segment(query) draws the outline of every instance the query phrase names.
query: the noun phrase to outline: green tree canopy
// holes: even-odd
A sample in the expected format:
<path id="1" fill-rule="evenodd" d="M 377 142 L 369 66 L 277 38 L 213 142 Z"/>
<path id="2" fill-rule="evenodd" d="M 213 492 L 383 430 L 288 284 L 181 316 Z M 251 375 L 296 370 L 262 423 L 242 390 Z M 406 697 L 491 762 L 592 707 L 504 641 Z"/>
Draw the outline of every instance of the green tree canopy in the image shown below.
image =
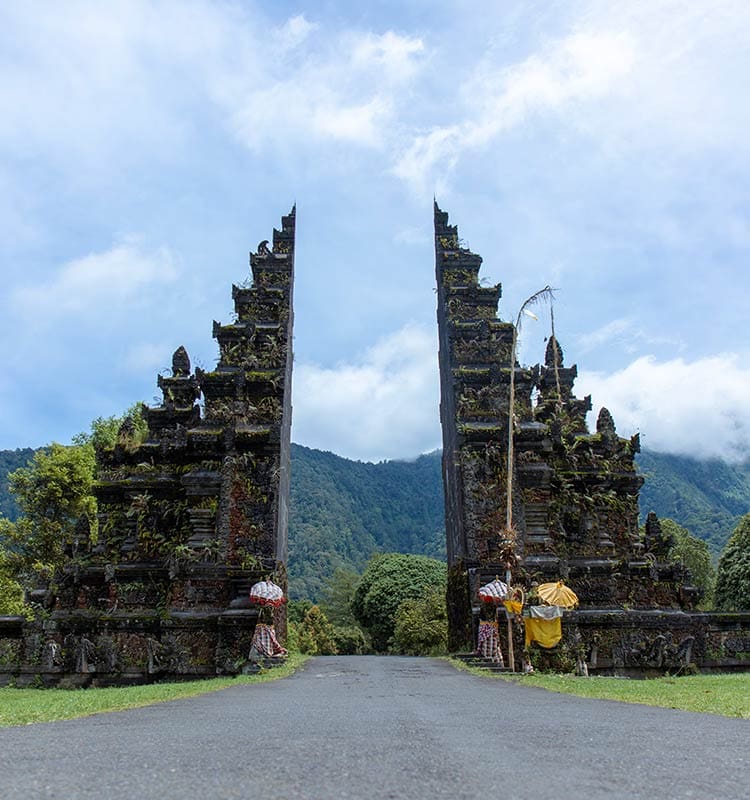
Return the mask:
<path id="1" fill-rule="evenodd" d="M 357 621 L 352 610 L 352 604 L 355 592 L 361 576 L 354 570 L 338 567 L 323 585 L 321 608 L 333 625 L 334 636 L 338 653 L 345 655 L 363 654 L 371 651 L 370 639 Z"/>
<path id="2" fill-rule="evenodd" d="M 13 571 L 7 555 L 0 548 L 0 616 L 10 615 L 8 616 L 24 615 L 28 610 L 24 602 L 24 594 L 23 589 L 13 576 Z"/>
<path id="3" fill-rule="evenodd" d="M 338 653 L 335 641 L 333 627 L 325 615 L 317 605 L 312 605 L 306 613 L 302 621 L 296 628 L 296 641 L 300 652 L 312 655 L 334 655 Z"/>
<path id="4" fill-rule="evenodd" d="M 355 617 L 372 638 L 373 647 L 378 651 L 386 651 L 394 632 L 396 612 L 404 600 L 423 598 L 435 590 L 445 592 L 447 567 L 445 563 L 425 556 L 398 554 L 393 553 L 373 555 L 367 566 L 354 593 L 352 608 Z"/>
<path id="5" fill-rule="evenodd" d="M 351 607 L 356 588 L 360 579 L 359 574 L 353 570 L 339 566 L 325 582 L 323 587 L 321 607 L 332 624 L 339 627 L 358 626 Z"/>
<path id="6" fill-rule="evenodd" d="M 9 475 L 9 483 L 23 516 L 15 523 L 4 521 L 3 530 L 7 559 L 16 574 L 26 581 L 31 579 L 34 574 L 48 576 L 62 560 L 64 548 L 74 546 L 77 525 L 82 518 L 87 520 L 91 531 L 96 530 L 96 502 L 91 492 L 94 478 L 95 460 L 93 445 L 88 444 L 68 446 L 55 443 L 36 452 L 28 467 L 20 468 Z"/>
<path id="7" fill-rule="evenodd" d="M 148 426 L 143 414 L 143 404 L 139 402 L 134 404 L 120 416 L 98 417 L 91 422 L 90 433 L 80 433 L 73 437 L 73 445 L 80 445 L 90 444 L 97 450 L 113 449 L 115 445 L 120 444 L 128 449 L 144 441 L 148 433 Z M 132 422 L 132 429 L 126 433 L 120 431 L 126 418 Z"/>
<path id="8" fill-rule="evenodd" d="M 716 582 L 715 599 L 716 609 L 727 611 L 750 610 L 750 514 L 746 514 L 741 519 L 728 541 L 719 559 Z"/>
<path id="9" fill-rule="evenodd" d="M 55 443 L 36 451 L 26 467 L 21 467 L 8 475 L 8 484 L 21 515 L 15 522 L 0 518 L 0 546 L 5 572 L 28 587 L 39 577 L 49 578 L 56 567 L 61 566 L 66 549 L 74 552 L 83 530 L 79 526 L 83 520 L 86 534 L 96 537 L 97 521 L 97 505 L 92 490 L 96 472 L 96 450 L 113 448 L 117 443 L 127 448 L 141 441 L 147 433 L 147 426 L 142 414 L 142 403 L 134 404 L 123 416 L 95 419 L 91 425 L 91 433 L 74 436 L 72 446 Z M 132 423 L 127 431 L 122 431 L 122 424 L 127 417 Z"/>
<path id="10" fill-rule="evenodd" d="M 712 563 L 709 545 L 703 540 L 691 534 L 690 531 L 673 520 L 668 518 L 659 520 L 663 534 L 672 537 L 673 542 L 670 552 L 670 558 L 674 561 L 679 561 L 689 569 L 694 584 L 702 593 L 702 607 L 712 607 L 715 578 L 715 570 Z"/>
<path id="11" fill-rule="evenodd" d="M 397 652 L 409 655 L 442 655 L 447 651 L 448 627 L 445 590 L 436 588 L 431 590 L 427 595 L 421 598 L 405 600 L 400 604 L 396 613 L 393 640 L 393 649 Z"/>

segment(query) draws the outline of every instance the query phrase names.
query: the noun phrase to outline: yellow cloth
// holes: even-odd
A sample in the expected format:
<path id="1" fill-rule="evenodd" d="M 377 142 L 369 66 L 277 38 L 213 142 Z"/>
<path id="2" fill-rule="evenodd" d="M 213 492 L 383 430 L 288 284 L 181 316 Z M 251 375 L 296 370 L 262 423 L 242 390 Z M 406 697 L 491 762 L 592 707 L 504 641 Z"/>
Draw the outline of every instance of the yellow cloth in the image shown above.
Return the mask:
<path id="1" fill-rule="evenodd" d="M 561 618 L 559 617 L 552 619 L 529 618 L 524 618 L 525 632 L 525 643 L 528 648 L 530 643 L 535 641 L 541 646 L 547 648 L 552 648 L 559 642 L 562 636 Z"/>
<path id="2" fill-rule="evenodd" d="M 503 603 L 503 604 L 507 611 L 513 614 L 520 614 L 524 605 L 520 601 L 506 600 Z"/>

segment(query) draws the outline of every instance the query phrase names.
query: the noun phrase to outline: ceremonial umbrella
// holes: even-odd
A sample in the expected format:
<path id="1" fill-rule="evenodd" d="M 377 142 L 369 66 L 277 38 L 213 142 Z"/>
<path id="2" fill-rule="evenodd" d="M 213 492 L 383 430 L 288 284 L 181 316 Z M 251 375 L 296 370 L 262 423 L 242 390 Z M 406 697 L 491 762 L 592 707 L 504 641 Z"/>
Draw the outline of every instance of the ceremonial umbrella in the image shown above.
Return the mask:
<path id="1" fill-rule="evenodd" d="M 278 607 L 286 602 L 283 591 L 278 585 L 269 580 L 259 582 L 253 585 L 250 591 L 250 601 L 263 606 L 269 606 Z"/>
<path id="2" fill-rule="evenodd" d="M 541 584 L 537 590 L 540 598 L 545 604 L 571 609 L 578 605 L 578 597 L 574 592 L 561 581 Z"/>
<path id="3" fill-rule="evenodd" d="M 495 578 L 492 582 L 482 586 L 478 591 L 478 596 L 482 601 L 495 603 L 496 605 L 500 603 L 509 596 L 509 586 L 505 583 L 499 580 L 499 578 Z"/>
<path id="4" fill-rule="evenodd" d="M 498 607 L 510 594 L 510 588 L 508 584 L 501 581 L 496 577 L 493 581 L 480 587 L 478 591 L 478 596 L 482 601 L 491 603 Z M 508 617 L 508 646 L 509 658 L 512 668 L 513 660 L 512 626 L 510 619 Z"/>

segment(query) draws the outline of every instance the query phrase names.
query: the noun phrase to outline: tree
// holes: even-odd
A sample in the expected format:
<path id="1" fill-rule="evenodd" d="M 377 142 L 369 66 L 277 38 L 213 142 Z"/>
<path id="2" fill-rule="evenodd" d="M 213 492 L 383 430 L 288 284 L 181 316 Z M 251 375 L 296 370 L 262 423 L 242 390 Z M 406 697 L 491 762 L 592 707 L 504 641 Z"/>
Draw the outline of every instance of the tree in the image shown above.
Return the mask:
<path id="1" fill-rule="evenodd" d="M 736 611 L 750 609 L 750 514 L 746 514 L 741 519 L 731 535 L 720 557 L 717 572 L 715 595 L 715 604 L 717 609 L 725 611 Z"/>
<path id="2" fill-rule="evenodd" d="M 148 432 L 148 425 L 143 415 L 143 403 L 135 403 L 120 416 L 98 417 L 93 420 L 90 427 L 90 433 L 79 433 L 72 438 L 73 445 L 92 445 L 95 451 L 110 449 L 121 443 L 127 450 L 141 443 L 146 439 Z M 130 420 L 129 430 L 122 431 L 123 424 L 126 420 Z"/>
<path id="3" fill-rule="evenodd" d="M 37 451 L 27 466 L 17 469 L 8 475 L 8 484 L 22 515 L 14 523 L 0 518 L 0 551 L 6 573 L 29 589 L 40 580 L 48 581 L 56 568 L 62 565 L 66 551 L 74 555 L 82 536 L 97 537 L 97 505 L 92 489 L 96 471 L 96 450 L 111 448 L 116 444 L 131 448 L 143 439 L 147 431 L 141 404 L 135 404 L 122 417 L 96 418 L 91 425 L 91 433 L 74 436 L 72 445 L 52 444 Z M 131 423 L 124 431 L 123 423 L 128 418 Z"/>
<path id="4" fill-rule="evenodd" d="M 687 529 L 670 519 L 659 519 L 663 535 L 672 537 L 673 542 L 670 552 L 670 558 L 674 561 L 679 561 L 689 569 L 693 583 L 702 593 L 702 607 L 711 607 L 713 598 L 715 573 L 708 544 L 703 540 L 691 534 Z"/>
<path id="5" fill-rule="evenodd" d="M 374 555 L 368 563 L 354 594 L 352 608 L 355 618 L 372 637 L 373 647 L 380 652 L 386 651 L 394 632 L 396 612 L 404 600 L 422 598 L 433 590 L 445 592 L 447 568 L 445 563 L 428 557 L 393 553 Z"/>
<path id="6" fill-rule="evenodd" d="M 422 598 L 405 600 L 400 604 L 396 613 L 393 640 L 393 650 L 409 655 L 443 655 L 447 649 L 448 625 L 445 593 L 444 589 L 434 589 Z"/>
<path id="7" fill-rule="evenodd" d="M 66 548 L 75 549 L 77 538 L 76 531 L 80 519 L 87 519 L 89 531 L 96 532 L 96 502 L 91 492 L 94 478 L 95 459 L 93 446 L 89 444 L 66 446 L 55 443 L 36 452 L 28 467 L 18 469 L 9 475 L 9 485 L 23 515 L 15 524 L 3 520 L 3 537 L 5 541 L 5 559 L 16 576 L 24 583 L 32 583 L 35 577 L 49 578 L 56 566 L 60 565 Z"/>
<path id="8" fill-rule="evenodd" d="M 35 450 L 30 448 L 11 450 L 0 450 L 0 517 L 4 517 L 13 522 L 18 518 L 19 512 L 16 502 L 9 490 L 7 479 L 7 475 L 14 470 L 27 465 L 33 457 Z"/>
<path id="9" fill-rule="evenodd" d="M 287 603 L 287 619 L 289 623 L 301 623 L 307 613 L 313 605 L 312 601 L 305 599 L 299 600 L 292 600 Z"/>
<path id="10" fill-rule="evenodd" d="M 353 570 L 339 567 L 334 572 L 326 581 L 323 589 L 321 607 L 334 626 L 343 627 L 349 627 L 357 625 L 351 606 L 355 591 L 360 579 L 359 574 Z"/>
<path id="11" fill-rule="evenodd" d="M 325 582 L 323 587 L 321 608 L 333 625 L 333 633 L 338 653 L 344 655 L 354 655 L 366 653 L 371 649 L 369 638 L 356 620 L 351 607 L 355 591 L 360 579 L 359 574 L 353 570 L 339 567 L 334 572 Z"/>
<path id="12" fill-rule="evenodd" d="M 337 652 L 342 655 L 359 655 L 372 652 L 370 643 L 368 637 L 359 625 L 352 625 L 343 627 L 333 626 L 333 634 Z"/>
<path id="13" fill-rule="evenodd" d="M 0 616 L 10 615 L 8 616 L 22 615 L 26 614 L 28 609 L 24 602 L 24 595 L 23 588 L 13 576 L 11 565 L 8 560 L 7 555 L 0 549 Z"/>
<path id="14" fill-rule="evenodd" d="M 300 652 L 312 655 L 337 655 L 337 649 L 334 637 L 333 627 L 325 615 L 317 605 L 313 605 L 307 612 L 302 621 L 296 628 L 296 642 Z"/>

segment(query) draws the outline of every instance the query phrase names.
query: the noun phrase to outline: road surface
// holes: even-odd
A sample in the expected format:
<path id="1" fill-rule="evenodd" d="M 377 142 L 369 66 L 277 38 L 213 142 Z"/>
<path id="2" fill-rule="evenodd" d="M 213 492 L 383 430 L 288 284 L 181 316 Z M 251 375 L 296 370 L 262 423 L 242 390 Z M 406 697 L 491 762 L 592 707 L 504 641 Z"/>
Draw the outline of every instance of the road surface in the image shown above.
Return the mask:
<path id="1" fill-rule="evenodd" d="M 438 660 L 375 656 L 314 658 L 293 677 L 265 684 L 238 686 L 196 698 L 81 719 L 0 730 L 0 796 L 3 800 L 152 798 L 158 800 L 261 798 L 320 800 L 408 798 L 412 800 L 447 798 L 451 800 L 609 798 L 676 800 L 680 798 L 750 799 L 750 721 L 561 695 L 456 671 L 448 662 Z"/>

